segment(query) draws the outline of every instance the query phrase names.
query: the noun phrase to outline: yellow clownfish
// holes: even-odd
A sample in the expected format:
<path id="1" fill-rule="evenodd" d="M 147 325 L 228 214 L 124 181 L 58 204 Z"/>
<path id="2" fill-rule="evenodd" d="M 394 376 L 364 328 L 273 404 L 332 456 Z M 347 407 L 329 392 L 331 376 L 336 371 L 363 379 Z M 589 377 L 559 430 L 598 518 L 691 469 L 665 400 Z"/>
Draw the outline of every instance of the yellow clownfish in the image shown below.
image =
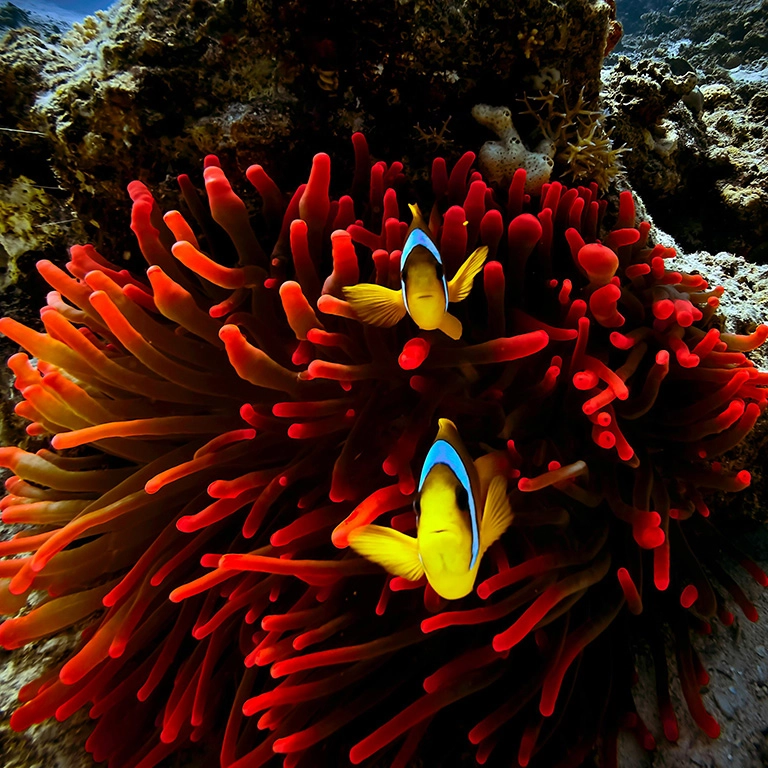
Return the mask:
<path id="1" fill-rule="evenodd" d="M 472 462 L 452 421 L 440 418 L 438 434 L 425 459 L 418 487 L 418 496 L 413 505 L 417 515 L 417 533 L 415 538 L 390 528 L 374 525 L 367 525 L 352 531 L 349 536 L 350 546 L 360 555 L 384 567 L 389 573 L 414 581 L 424 575 L 437 594 L 447 599 L 460 599 L 472 591 L 482 555 L 509 527 L 513 516 L 507 494 L 507 480 L 499 471 L 499 465 L 490 454 Z"/>
<path id="2" fill-rule="evenodd" d="M 482 268 L 489 249 L 485 246 L 477 248 L 462 265 L 450 281 L 446 280 L 441 256 L 417 205 L 409 205 L 413 218 L 401 255 L 400 266 L 401 291 L 372 284 L 360 284 L 343 288 L 344 296 L 362 321 L 376 326 L 391 327 L 401 320 L 407 312 L 421 330 L 440 330 L 453 339 L 460 339 L 462 332 L 462 323 L 448 312 L 448 304 L 464 300 L 471 291 L 474 278 Z"/>

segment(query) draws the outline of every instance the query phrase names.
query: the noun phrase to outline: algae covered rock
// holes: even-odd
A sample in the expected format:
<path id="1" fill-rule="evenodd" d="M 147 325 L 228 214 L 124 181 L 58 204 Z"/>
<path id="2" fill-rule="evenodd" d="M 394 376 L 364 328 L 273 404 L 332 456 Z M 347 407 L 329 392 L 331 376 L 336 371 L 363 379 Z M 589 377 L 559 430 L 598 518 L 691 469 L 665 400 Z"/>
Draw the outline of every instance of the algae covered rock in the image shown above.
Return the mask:
<path id="1" fill-rule="evenodd" d="M 0 53 L 0 78 L 17 77 L 18 61 L 29 61 L 24 107 L 6 115 L 6 126 L 33 124 L 46 135 L 40 154 L 46 155 L 58 183 L 68 191 L 90 239 L 119 253 L 130 243 L 108 239 L 125 230 L 124 205 L 104 205 L 104 200 L 122 201 L 127 183 L 137 177 L 152 182 L 161 194 L 168 193 L 175 175 L 195 169 L 199 155 L 216 150 L 227 164 L 262 163 L 278 181 L 293 182 L 312 154 L 322 149 L 342 158 L 348 155 L 348 136 L 355 130 L 364 130 L 377 156 L 403 158 L 414 169 L 426 166 L 436 151 L 435 137 L 444 125 L 440 150 L 456 153 L 482 143 L 482 132 L 470 117 L 471 108 L 478 102 L 512 102 L 524 92 L 523 81 L 544 67 L 553 66 L 593 98 L 597 94 L 601 62 L 612 11 L 603 0 L 570 0 L 557 4 L 542 0 L 458 3 L 405 0 L 385 5 L 374 0 L 321 3 L 230 0 L 226 3 L 126 0 L 108 15 L 91 18 L 60 39 L 56 51 L 34 31 L 15 31 L 14 49 Z"/>
<path id="2" fill-rule="evenodd" d="M 697 82 L 696 74 L 675 75 L 667 64 L 645 59 L 636 64 L 626 57 L 620 57 L 618 63 L 605 77 L 606 100 L 610 105 L 615 141 L 632 149 L 622 158 L 632 183 L 644 196 L 656 199 L 665 198 L 679 190 L 687 173 L 697 163 L 704 151 L 704 131 L 696 122 L 693 116 L 681 103 L 682 99 L 693 92 Z"/>
<path id="3" fill-rule="evenodd" d="M 607 100 L 615 111 L 616 133 L 633 151 L 625 160 L 631 183 L 652 198 L 663 197 L 663 205 L 653 206 L 656 220 L 689 248 L 734 251 L 765 264 L 768 238 L 768 29 L 767 3 L 734 4 L 720 0 L 679 0 L 661 8 L 657 2 L 643 3 L 653 9 L 632 26 L 606 73 Z"/>

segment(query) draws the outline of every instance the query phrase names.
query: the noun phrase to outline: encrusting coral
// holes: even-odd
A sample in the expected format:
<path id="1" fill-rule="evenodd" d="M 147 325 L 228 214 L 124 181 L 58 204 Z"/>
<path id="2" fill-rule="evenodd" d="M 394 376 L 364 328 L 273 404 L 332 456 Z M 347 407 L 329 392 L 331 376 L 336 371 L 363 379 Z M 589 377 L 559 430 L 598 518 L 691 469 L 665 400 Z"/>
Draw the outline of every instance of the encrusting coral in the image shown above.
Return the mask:
<path id="1" fill-rule="evenodd" d="M 481 279 L 456 309 L 464 330 L 460 340 L 415 328 L 408 318 L 389 329 L 360 323 L 343 290 L 362 281 L 394 289 L 401 285 L 400 254 L 409 225 L 400 214 L 415 198 L 400 164 L 370 163 L 366 141 L 354 135 L 356 169 L 349 195 L 330 197 L 330 157 L 315 155 L 309 181 L 286 199 L 260 165 L 245 173 L 261 197 L 261 215 L 252 220 L 214 156 L 205 159 L 205 201 L 185 175 L 178 180 L 190 217 L 161 212 L 144 183 L 131 184 L 132 227 L 149 267 L 144 278 L 113 265 L 91 246 L 73 246 L 66 272 L 44 260 L 37 267 L 51 287 L 40 333 L 5 317 L 0 330 L 27 350 L 10 358 L 30 435 L 52 435 L 52 450 L 0 449 L 0 463 L 14 472 L 1 505 L 3 521 L 32 526 L 0 545 L 0 612 L 12 616 L 0 628 L 0 643 L 9 650 L 85 621 L 77 652 L 22 689 L 10 724 L 17 729 L 88 706 L 97 723 L 86 745 L 96 760 L 118 767 L 149 768 L 190 743 L 218 744 L 222 767 L 253 768 L 282 755 L 285 767 L 358 764 L 387 749 L 394 767 L 405 768 L 432 721 L 463 724 L 482 764 L 497 750 L 524 765 L 578 766 L 598 744 L 604 765 L 614 764 L 618 729 L 632 729 L 647 749 L 656 743 L 634 708 L 628 632 L 647 634 L 652 651 L 665 738 L 676 740 L 679 728 L 670 697 L 662 621 L 670 623 L 683 692 L 694 720 L 712 737 L 719 732 L 698 691 L 706 676 L 688 634 L 707 631 L 711 619 L 732 623 L 731 600 L 753 621 L 757 611 L 729 571 L 734 559 L 764 587 L 768 579 L 755 563 L 730 547 L 710 523 L 706 491 L 741 491 L 751 482 L 748 470 L 729 471 L 716 458 L 746 437 L 768 400 L 768 379 L 745 356 L 768 338 L 766 325 L 745 336 L 721 333 L 711 325 L 722 289 L 672 267 L 673 250 L 649 243 L 650 224 L 636 221 L 632 193 L 621 193 L 617 219 L 608 227 L 596 183 L 572 189 L 548 182 L 535 199 L 525 193 L 526 171 L 515 172 L 505 198 L 490 190 L 467 152 L 450 171 L 440 157 L 432 165 L 433 201 L 420 200 L 449 280 L 478 244 L 489 249 Z M 351 532 L 372 523 L 412 533 L 415 481 L 440 417 L 454 421 L 473 459 L 496 451 L 509 484 L 513 524 L 481 561 L 476 590 L 461 601 L 444 601 L 424 582 L 391 577 L 348 547 Z"/>

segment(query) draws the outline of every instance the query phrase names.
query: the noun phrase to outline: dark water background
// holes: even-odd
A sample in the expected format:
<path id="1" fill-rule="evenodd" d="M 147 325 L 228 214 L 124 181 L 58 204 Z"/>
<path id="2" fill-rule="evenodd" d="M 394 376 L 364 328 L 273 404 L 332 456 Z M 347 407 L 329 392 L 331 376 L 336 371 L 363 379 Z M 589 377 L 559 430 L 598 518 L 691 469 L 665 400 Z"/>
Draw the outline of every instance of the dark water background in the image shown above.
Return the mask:
<path id="1" fill-rule="evenodd" d="M 644 26 L 641 18 L 642 14 L 652 11 L 669 12 L 671 6 L 676 4 L 670 0 L 616 0 L 617 14 L 617 18 L 622 23 L 625 33 L 632 34 L 636 34 L 642 32 Z"/>
<path id="2" fill-rule="evenodd" d="M 92 13 L 97 10 L 107 7 L 110 3 L 94 1 L 74 0 L 58 0 L 54 3 L 37 3 L 37 5 L 43 4 L 52 8 L 56 7 L 78 13 L 84 16 Z M 30 4 L 21 0 L 15 4 L 23 8 Z"/>

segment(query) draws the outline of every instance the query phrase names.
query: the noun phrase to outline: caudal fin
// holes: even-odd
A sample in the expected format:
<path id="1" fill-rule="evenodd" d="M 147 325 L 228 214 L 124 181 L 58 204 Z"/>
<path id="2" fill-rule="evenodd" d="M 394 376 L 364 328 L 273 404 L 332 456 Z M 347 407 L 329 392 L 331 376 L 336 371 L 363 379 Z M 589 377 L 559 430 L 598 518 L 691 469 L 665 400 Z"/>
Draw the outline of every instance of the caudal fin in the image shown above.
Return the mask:
<path id="1" fill-rule="evenodd" d="M 455 317 L 449 313 L 446 312 L 443 316 L 438 328 L 440 330 L 452 339 L 456 340 L 460 339 L 463 331 L 462 323 Z"/>

